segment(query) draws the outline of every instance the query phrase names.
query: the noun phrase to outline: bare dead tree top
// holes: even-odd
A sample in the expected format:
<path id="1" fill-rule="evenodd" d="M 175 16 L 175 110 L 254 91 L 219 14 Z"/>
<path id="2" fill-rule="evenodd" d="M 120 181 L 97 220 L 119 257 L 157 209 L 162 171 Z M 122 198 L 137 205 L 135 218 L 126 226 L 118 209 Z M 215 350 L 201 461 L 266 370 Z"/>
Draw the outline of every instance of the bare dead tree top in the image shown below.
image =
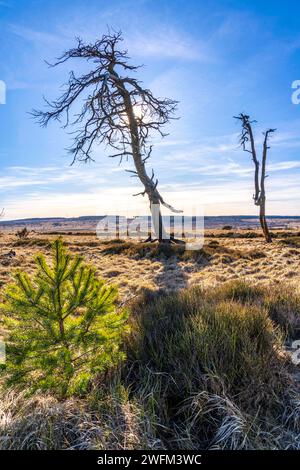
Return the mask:
<path id="1" fill-rule="evenodd" d="M 60 121 L 63 127 L 74 126 L 73 134 L 74 140 L 69 150 L 74 160 L 85 161 L 92 160 L 92 152 L 95 144 L 103 144 L 113 149 L 112 157 L 119 157 L 121 162 L 123 158 L 132 155 L 131 139 L 124 101 L 120 91 L 126 88 L 135 111 L 139 144 L 144 162 L 151 156 L 150 136 L 157 131 L 162 137 L 166 135 L 162 129 L 174 116 L 178 102 L 167 98 L 157 98 L 136 79 L 133 74 L 140 66 L 130 65 L 127 51 L 120 48 L 123 39 L 122 34 L 118 32 L 113 34 L 107 34 L 93 44 L 86 44 L 78 37 L 76 47 L 66 51 L 50 66 L 55 67 L 72 59 L 80 58 L 93 62 L 94 66 L 90 72 L 78 76 L 72 71 L 60 97 L 52 102 L 45 99 L 47 110 L 33 110 L 32 114 L 41 126 L 47 126 L 50 121 Z M 79 98 L 83 101 L 79 112 L 74 113 L 74 107 Z"/>
<path id="2" fill-rule="evenodd" d="M 249 153 L 253 154 L 252 143 L 252 137 L 253 139 L 253 143 L 254 145 L 254 141 L 252 128 L 252 124 L 257 123 L 257 121 L 255 120 L 251 120 L 249 115 L 242 113 L 241 112 L 238 116 L 234 116 L 234 118 L 240 120 L 242 124 L 242 131 L 239 137 L 239 142 L 243 149 L 245 151 Z M 267 141 L 270 133 L 272 133 L 276 131 L 276 129 L 271 128 L 267 130 L 263 133 L 265 137 L 266 143 Z M 251 149 L 247 148 L 249 143 Z M 256 151 L 254 156 L 256 157 Z"/>

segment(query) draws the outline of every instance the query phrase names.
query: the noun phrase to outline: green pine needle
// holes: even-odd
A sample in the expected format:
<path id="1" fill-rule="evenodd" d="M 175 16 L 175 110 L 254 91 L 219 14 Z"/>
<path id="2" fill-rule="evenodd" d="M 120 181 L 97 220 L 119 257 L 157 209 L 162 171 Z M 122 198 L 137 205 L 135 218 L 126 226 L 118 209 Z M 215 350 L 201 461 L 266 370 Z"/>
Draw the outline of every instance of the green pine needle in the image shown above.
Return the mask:
<path id="1" fill-rule="evenodd" d="M 16 272 L 14 284 L 8 285 L 4 293 L 4 302 L 0 307 L 8 333 L 6 340 L 7 347 L 6 380 L 8 385 L 26 386 L 29 391 L 42 390 L 49 390 L 63 397 L 68 395 L 85 393 L 93 378 L 104 370 L 117 364 L 124 356 L 120 348 L 123 336 L 128 331 L 127 320 L 128 315 L 126 311 L 116 312 L 117 288 L 108 286 L 96 276 L 94 267 L 85 264 L 81 257 L 72 257 L 67 251 L 61 239 L 56 239 L 52 246 L 52 262 L 50 266 L 43 255 L 36 256 L 36 273 L 32 279 L 24 272 Z"/>

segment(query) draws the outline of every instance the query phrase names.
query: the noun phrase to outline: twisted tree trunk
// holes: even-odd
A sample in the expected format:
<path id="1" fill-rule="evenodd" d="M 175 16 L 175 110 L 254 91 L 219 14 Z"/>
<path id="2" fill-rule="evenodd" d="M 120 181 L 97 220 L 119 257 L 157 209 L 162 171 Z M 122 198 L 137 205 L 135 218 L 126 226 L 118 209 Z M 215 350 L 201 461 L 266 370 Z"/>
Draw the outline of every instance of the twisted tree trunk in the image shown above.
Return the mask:
<path id="1" fill-rule="evenodd" d="M 170 242 L 175 239 L 170 239 L 165 230 L 161 210 L 161 203 L 173 212 L 182 212 L 175 209 L 171 206 L 165 203 L 157 188 L 158 181 L 156 181 L 147 174 L 145 166 L 145 161 L 142 156 L 141 147 L 139 139 L 138 125 L 131 99 L 130 93 L 126 88 L 123 80 L 119 78 L 113 73 L 112 73 L 117 87 L 123 99 L 129 126 L 131 141 L 132 155 L 137 175 L 144 186 L 144 191 L 140 194 L 148 196 L 153 225 L 156 238 L 160 243 Z M 152 241 L 151 236 L 146 241 Z"/>
<path id="2" fill-rule="evenodd" d="M 263 146 L 262 165 L 261 174 L 260 191 L 259 204 L 260 208 L 260 212 L 259 216 L 260 218 L 260 222 L 265 238 L 266 242 L 268 243 L 272 242 L 272 238 L 269 230 L 265 214 L 266 199 L 265 190 L 266 168 L 267 151 L 269 147 L 267 146 L 268 137 L 269 133 L 274 131 L 272 130 L 266 131 Z"/>
<path id="3" fill-rule="evenodd" d="M 268 243 L 272 242 L 272 238 L 270 233 L 266 219 L 265 212 L 265 204 L 266 198 L 264 197 L 262 197 L 260 201 L 260 206 L 259 204 L 260 209 L 259 218 L 260 220 L 260 224 L 265 237 L 266 242 Z"/>

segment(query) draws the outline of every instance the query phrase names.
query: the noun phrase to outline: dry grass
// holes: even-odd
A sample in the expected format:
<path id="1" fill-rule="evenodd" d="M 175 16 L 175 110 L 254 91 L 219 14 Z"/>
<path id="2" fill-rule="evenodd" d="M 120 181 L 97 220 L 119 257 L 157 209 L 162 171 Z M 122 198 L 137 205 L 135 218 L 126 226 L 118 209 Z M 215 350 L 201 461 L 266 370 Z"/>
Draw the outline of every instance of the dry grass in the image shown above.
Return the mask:
<path id="1" fill-rule="evenodd" d="M 24 393 L 17 393 L 12 390 L 2 396 L 0 406 L 0 450 L 58 450 L 62 449 L 71 450 L 84 450 L 97 449 L 101 450 L 122 449 L 162 448 L 162 444 L 152 433 L 151 424 L 141 412 L 137 406 L 118 394 L 107 395 L 105 403 L 98 399 L 97 406 L 91 407 L 87 401 L 71 399 L 61 402 L 50 396 L 44 396 L 38 395 L 31 398 L 26 397 Z"/>
<path id="2" fill-rule="evenodd" d="M 154 290 L 164 289 L 170 291 L 194 285 L 210 286 L 219 284 L 229 280 L 244 279 L 251 283 L 267 284 L 272 283 L 277 284 L 288 281 L 294 285 L 300 284 L 300 250 L 297 246 L 297 231 L 291 236 L 291 232 L 278 232 L 272 244 L 266 245 L 259 232 L 253 231 L 249 232 L 254 238 L 248 238 L 248 232 L 242 231 L 233 232 L 235 237 L 222 237 L 227 231 L 207 231 L 204 248 L 198 252 L 184 251 L 182 246 L 168 246 L 162 248 L 152 244 L 145 244 L 127 241 L 99 240 L 91 233 L 71 233 L 65 235 L 65 241 L 73 252 L 82 254 L 98 268 L 98 273 L 109 281 L 119 283 L 122 300 L 129 299 L 141 292 L 146 288 Z M 4 285 L 10 279 L 12 270 L 19 266 L 31 272 L 33 265 L 32 256 L 40 251 L 49 256 L 50 242 L 55 238 L 56 233 L 30 233 L 29 239 L 18 241 L 14 233 L 6 233 L 2 235 L 0 245 L 0 285 Z M 14 251 L 16 256 L 8 256 L 9 251 Z"/>
<path id="3" fill-rule="evenodd" d="M 281 240 L 281 241 L 283 244 L 291 247 L 300 248 L 300 238 L 299 236 L 295 236 L 293 237 L 287 237 Z"/>
<path id="4" fill-rule="evenodd" d="M 300 297 L 295 291 L 292 299 L 288 287 L 276 296 L 276 291 L 255 287 L 242 282 L 231 282 L 213 290 L 194 288 L 171 294 L 146 292 L 131 304 L 132 333 L 127 343 L 127 359 L 121 367 L 98 378 L 86 399 L 58 402 L 51 397 L 28 398 L 10 393 L 3 397 L 1 407 L 0 448 L 139 449 L 299 449 L 300 405 L 298 394 L 298 379 L 288 354 L 284 350 L 285 328 L 271 319 L 275 306 L 279 310 L 284 298 L 286 308 L 294 313 L 285 320 L 294 329 L 294 318 L 300 314 L 294 301 Z"/>
<path id="5" fill-rule="evenodd" d="M 300 338 L 300 294 L 299 287 L 295 287 L 288 284 L 281 284 L 280 289 L 274 287 L 250 284 L 243 280 L 226 283 L 218 290 L 219 296 L 225 300 L 235 301 L 244 304 L 252 304 L 262 309 L 266 309 L 268 315 L 275 324 L 279 326 L 286 339 L 291 339 Z"/>
<path id="6" fill-rule="evenodd" d="M 180 246 L 170 247 L 115 241 L 100 241 L 91 235 L 68 234 L 65 239 L 72 252 L 83 254 L 97 266 L 99 275 L 120 286 L 120 303 L 126 302 L 132 309 L 131 321 L 132 332 L 127 344 L 127 359 L 121 369 L 111 371 L 104 376 L 98 377 L 87 399 L 58 402 L 52 397 L 33 397 L 15 396 L 13 391 L 2 396 L 0 434 L 0 448 L 129 449 L 298 449 L 300 445 L 300 410 L 298 374 L 285 349 L 285 343 L 300 337 L 300 247 L 295 236 L 281 232 L 271 244 L 265 244 L 259 234 L 245 237 L 223 237 L 221 231 L 208 232 L 204 248 L 199 252 L 184 252 Z M 7 234 L 0 241 L 0 283 L 5 284 L 9 280 L 12 270 L 19 266 L 29 271 L 33 270 L 32 255 L 40 251 L 49 256 L 49 244 L 55 234 L 31 234 L 26 244 L 16 245 L 16 236 Z"/>

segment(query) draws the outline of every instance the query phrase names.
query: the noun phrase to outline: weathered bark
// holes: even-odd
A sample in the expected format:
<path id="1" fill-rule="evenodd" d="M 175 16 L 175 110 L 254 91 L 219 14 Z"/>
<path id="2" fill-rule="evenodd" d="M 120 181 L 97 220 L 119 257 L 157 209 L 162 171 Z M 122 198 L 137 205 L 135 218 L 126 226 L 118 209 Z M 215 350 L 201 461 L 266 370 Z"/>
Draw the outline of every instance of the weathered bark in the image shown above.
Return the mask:
<path id="1" fill-rule="evenodd" d="M 274 129 L 270 129 L 265 132 L 263 147 L 262 166 L 261 170 L 260 193 L 259 203 L 260 209 L 260 221 L 261 225 L 265 238 L 268 243 L 272 242 L 272 238 L 269 230 L 265 214 L 266 199 L 265 190 L 266 168 L 267 153 L 268 147 L 267 142 L 268 144 L 268 137 L 270 132 L 274 132 Z"/>
<path id="2" fill-rule="evenodd" d="M 272 242 L 272 238 L 270 233 L 269 230 L 265 214 L 265 197 L 261 198 L 261 199 L 259 207 L 260 207 L 259 220 L 260 218 L 260 224 L 262 228 L 263 233 L 265 237 L 266 242 L 268 243 Z"/>
<path id="3" fill-rule="evenodd" d="M 132 151 L 133 160 L 137 174 L 144 187 L 144 193 L 146 193 L 148 197 L 150 210 L 152 217 L 153 226 L 156 238 L 160 243 L 168 242 L 172 239 L 167 234 L 164 227 L 160 205 L 162 204 L 168 208 L 173 212 L 179 213 L 183 211 L 178 210 L 165 203 L 165 202 L 157 189 L 157 181 L 155 182 L 147 174 L 144 161 L 142 157 L 138 131 L 138 126 L 129 92 L 128 92 L 121 79 L 116 78 L 115 81 L 120 91 L 121 96 L 123 97 L 125 108 L 130 130 Z M 152 241 L 151 236 L 147 241 Z"/>
<path id="4" fill-rule="evenodd" d="M 250 148 L 251 148 L 250 152 L 252 155 L 252 159 L 254 163 L 255 168 L 254 177 L 254 181 L 255 193 L 253 197 L 256 205 L 258 203 L 260 195 L 259 178 L 259 170 L 260 164 L 257 158 L 255 143 L 251 124 L 248 119 L 245 123 L 245 128 L 248 133 L 250 142 Z"/>
<path id="5" fill-rule="evenodd" d="M 141 146 L 140 144 L 137 120 L 135 116 L 130 94 L 126 88 L 122 80 L 117 77 L 113 71 L 112 75 L 123 99 L 130 131 L 132 154 L 135 167 L 138 176 L 144 187 L 144 191 L 147 195 L 149 200 L 149 205 L 155 234 L 157 239 L 160 243 L 163 242 L 170 241 L 164 228 L 160 206 L 161 203 L 167 206 L 172 212 L 181 212 L 183 211 L 178 211 L 165 203 L 162 198 L 157 189 L 157 182 L 155 182 L 147 174 L 144 161 L 141 152 Z M 152 241 L 150 237 L 148 241 Z"/>

